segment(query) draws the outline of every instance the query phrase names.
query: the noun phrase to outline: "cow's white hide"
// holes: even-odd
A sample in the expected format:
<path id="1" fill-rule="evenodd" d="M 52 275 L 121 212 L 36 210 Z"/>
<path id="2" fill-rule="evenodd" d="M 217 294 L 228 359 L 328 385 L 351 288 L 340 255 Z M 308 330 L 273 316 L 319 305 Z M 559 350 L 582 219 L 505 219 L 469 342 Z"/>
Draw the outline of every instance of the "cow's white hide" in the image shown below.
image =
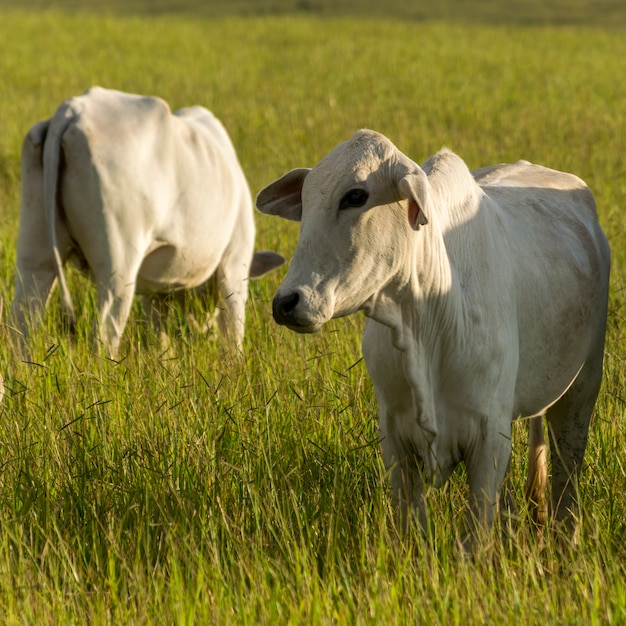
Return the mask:
<path id="1" fill-rule="evenodd" d="M 576 476 L 583 459 L 590 418 L 601 382 L 610 260 L 608 242 L 599 224 L 593 195 L 580 178 L 523 161 L 490 167 L 471 173 L 461 158 L 445 148 L 420 167 L 382 135 L 365 129 L 333 150 L 314 168 L 293 170 L 258 193 L 256 206 L 263 212 L 301 221 L 300 235 L 290 268 L 273 301 L 275 321 L 299 332 L 317 332 L 327 320 L 363 310 L 368 317 L 361 346 L 379 405 L 381 447 L 404 526 L 409 508 L 417 508 L 424 524 L 424 481 L 440 486 L 461 461 L 466 465 L 471 497 L 470 517 L 489 528 L 511 454 L 511 422 L 520 417 L 531 418 L 529 487 L 535 501 L 540 503 L 547 472 L 541 416 L 546 414 L 551 442 L 553 511 L 559 521 L 576 511 Z"/>
<path id="2" fill-rule="evenodd" d="M 167 103 L 157 98 L 128 94 L 96 87 L 61 104 L 53 117 L 32 127 L 23 141 L 20 223 L 17 252 L 17 278 L 12 313 L 17 327 L 25 338 L 31 325 L 38 321 L 55 280 L 59 279 L 64 305 L 73 320 L 73 309 L 62 266 L 71 255 L 91 274 L 98 290 L 99 338 L 110 353 L 116 354 L 135 293 L 144 294 L 146 307 L 153 318 L 160 318 L 162 297 L 175 291 L 199 288 L 215 274 L 225 309 L 221 324 L 239 347 L 243 341 L 248 278 L 252 268 L 255 231 L 252 202 L 249 189 L 232 144 L 222 124 L 205 108 L 194 106 L 171 113 Z M 270 252 L 258 258 L 257 276 L 282 263 L 282 256 Z"/>

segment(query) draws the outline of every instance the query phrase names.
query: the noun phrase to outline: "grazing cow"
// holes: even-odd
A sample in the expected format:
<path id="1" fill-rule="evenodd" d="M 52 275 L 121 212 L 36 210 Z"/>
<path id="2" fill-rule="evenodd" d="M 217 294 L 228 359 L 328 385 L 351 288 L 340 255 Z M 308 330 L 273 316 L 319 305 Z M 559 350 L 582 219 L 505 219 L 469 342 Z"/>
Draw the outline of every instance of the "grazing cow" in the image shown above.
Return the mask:
<path id="1" fill-rule="evenodd" d="M 275 321 L 301 333 L 317 332 L 328 320 L 363 310 L 368 317 L 361 346 L 379 405 L 381 447 L 404 528 L 414 509 L 425 524 L 424 486 L 443 484 L 461 461 L 465 463 L 471 496 L 468 519 L 484 528 L 491 528 L 499 491 L 510 463 L 512 420 L 531 417 L 529 489 L 535 501 L 540 503 L 547 472 L 541 415 L 547 416 L 552 454 L 552 509 L 558 521 L 577 511 L 576 477 L 584 456 L 590 419 L 601 381 L 611 252 L 599 224 L 592 192 L 578 177 L 522 161 L 489 167 L 471 173 L 462 159 L 445 148 L 419 167 L 382 135 L 364 129 L 332 151 L 313 169 L 294 169 L 262 190 L 255 200 L 260 211 L 302 222 L 294 259 L 272 302 Z"/>
<path id="2" fill-rule="evenodd" d="M 225 308 L 219 324 L 240 347 L 243 341 L 248 280 L 280 265 L 284 259 L 274 252 L 253 253 L 255 232 L 252 201 L 247 183 L 230 140 L 222 124 L 206 109 L 196 106 L 172 112 L 163 100 L 94 87 L 81 96 L 64 101 L 51 119 L 35 124 L 23 141 L 21 207 L 17 254 L 16 288 L 12 311 L 18 329 L 26 336 L 29 326 L 39 318 L 54 282 L 58 277 L 64 305 L 72 322 L 75 316 L 63 272 L 64 262 L 73 255 L 90 274 L 98 287 L 99 337 L 109 353 L 116 355 L 135 292 L 144 295 L 144 304 L 154 321 L 161 321 L 163 298 L 174 291 L 201 288 L 215 274 Z"/>

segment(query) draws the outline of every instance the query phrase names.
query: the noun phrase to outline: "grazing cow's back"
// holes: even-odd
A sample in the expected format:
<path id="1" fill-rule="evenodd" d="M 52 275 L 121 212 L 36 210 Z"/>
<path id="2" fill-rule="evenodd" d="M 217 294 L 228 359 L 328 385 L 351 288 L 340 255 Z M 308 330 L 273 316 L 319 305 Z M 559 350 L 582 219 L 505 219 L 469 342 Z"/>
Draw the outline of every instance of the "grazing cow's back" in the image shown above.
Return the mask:
<path id="1" fill-rule="evenodd" d="M 248 278 L 252 265 L 255 230 L 249 189 L 228 135 L 218 120 L 202 106 L 182 109 L 173 114 L 163 100 L 96 88 L 63 103 L 52 119 L 35 125 L 25 138 L 22 153 L 22 201 L 18 242 L 16 293 L 12 311 L 24 335 L 44 304 L 55 278 L 59 279 L 65 306 L 73 318 L 73 310 L 64 278 L 63 263 L 73 254 L 92 276 L 98 288 L 99 336 L 107 348 L 116 354 L 135 293 L 143 294 L 148 311 L 159 325 L 163 297 L 173 292 L 199 287 L 216 274 L 226 309 L 223 326 L 240 346 L 243 337 Z M 264 269 L 280 264 L 279 255 L 274 255 Z"/>
<path id="2" fill-rule="evenodd" d="M 313 169 L 293 170 L 258 193 L 257 204 L 260 211 L 302 221 L 299 241 L 290 268 L 274 299 L 275 320 L 299 332 L 316 332 L 327 320 L 363 309 L 368 317 L 363 338 L 363 352 L 379 404 L 382 451 L 404 522 L 408 506 L 417 508 L 424 523 L 423 481 L 442 484 L 461 460 L 467 467 L 473 516 L 489 527 L 511 454 L 511 423 L 519 417 L 533 418 L 530 442 L 529 496 L 540 506 L 547 473 L 540 416 L 546 414 L 550 428 L 553 472 L 552 503 L 558 520 L 575 511 L 576 491 L 574 478 L 583 459 L 589 422 L 601 380 L 608 293 L 609 247 L 598 222 L 592 193 L 579 178 L 524 162 L 487 168 L 471 174 L 462 159 L 445 149 L 420 168 L 380 134 L 363 130 L 329 154 Z"/>

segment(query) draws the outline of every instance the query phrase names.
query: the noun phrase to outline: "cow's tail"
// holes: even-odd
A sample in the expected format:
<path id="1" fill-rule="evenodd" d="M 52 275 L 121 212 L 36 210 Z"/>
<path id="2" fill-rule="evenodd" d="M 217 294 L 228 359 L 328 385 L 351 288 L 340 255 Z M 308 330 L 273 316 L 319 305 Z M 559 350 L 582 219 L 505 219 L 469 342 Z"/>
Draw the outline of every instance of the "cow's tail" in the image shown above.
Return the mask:
<path id="1" fill-rule="evenodd" d="M 547 495 L 548 470 L 547 447 L 544 435 L 542 415 L 529 419 L 529 446 L 528 471 L 525 492 L 532 519 L 541 527 L 545 524 L 548 512 Z"/>
<path id="2" fill-rule="evenodd" d="M 60 216 L 60 194 L 59 187 L 61 160 L 62 141 L 64 133 L 75 118 L 75 112 L 68 103 L 63 103 L 50 122 L 44 145 L 43 156 L 44 214 L 53 256 L 54 265 L 60 288 L 62 303 L 71 331 L 74 331 L 76 323 L 76 316 L 65 276 L 61 254 L 58 242 L 58 223 Z"/>

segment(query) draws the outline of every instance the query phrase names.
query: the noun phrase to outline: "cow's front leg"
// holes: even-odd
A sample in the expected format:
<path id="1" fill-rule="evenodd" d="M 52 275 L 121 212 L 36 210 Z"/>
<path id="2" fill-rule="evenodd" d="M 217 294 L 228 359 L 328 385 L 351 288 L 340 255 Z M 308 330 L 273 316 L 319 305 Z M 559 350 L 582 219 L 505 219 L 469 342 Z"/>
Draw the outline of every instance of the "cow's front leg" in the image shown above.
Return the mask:
<path id="1" fill-rule="evenodd" d="M 420 461 L 413 450 L 384 429 L 381 429 L 381 449 L 384 463 L 389 475 L 398 528 L 402 534 L 407 535 L 416 518 L 422 530 L 427 531 L 428 519 L 425 498 L 425 483 Z"/>
<path id="2" fill-rule="evenodd" d="M 480 532 L 489 532 L 492 528 L 498 505 L 500 491 L 508 470 L 511 454 L 511 424 L 491 424 L 486 415 L 481 421 L 481 426 L 472 443 L 465 451 L 465 461 L 469 484 L 470 498 L 463 541 L 465 547 L 470 549 L 474 547 L 475 540 Z"/>
<path id="3" fill-rule="evenodd" d="M 422 531 L 427 532 L 428 518 L 425 497 L 424 481 L 416 463 L 416 459 L 407 455 L 392 465 L 391 472 L 391 484 L 393 497 L 396 507 L 398 527 L 403 534 L 407 534 L 414 520 L 417 520 Z"/>
<path id="4" fill-rule="evenodd" d="M 245 330 L 245 310 L 248 293 L 248 277 L 244 267 L 240 263 L 233 266 L 221 266 L 217 272 L 217 277 L 221 301 L 218 305 L 223 307 L 216 316 L 221 333 L 226 337 L 234 341 L 236 347 L 240 350 L 242 349 Z"/>

